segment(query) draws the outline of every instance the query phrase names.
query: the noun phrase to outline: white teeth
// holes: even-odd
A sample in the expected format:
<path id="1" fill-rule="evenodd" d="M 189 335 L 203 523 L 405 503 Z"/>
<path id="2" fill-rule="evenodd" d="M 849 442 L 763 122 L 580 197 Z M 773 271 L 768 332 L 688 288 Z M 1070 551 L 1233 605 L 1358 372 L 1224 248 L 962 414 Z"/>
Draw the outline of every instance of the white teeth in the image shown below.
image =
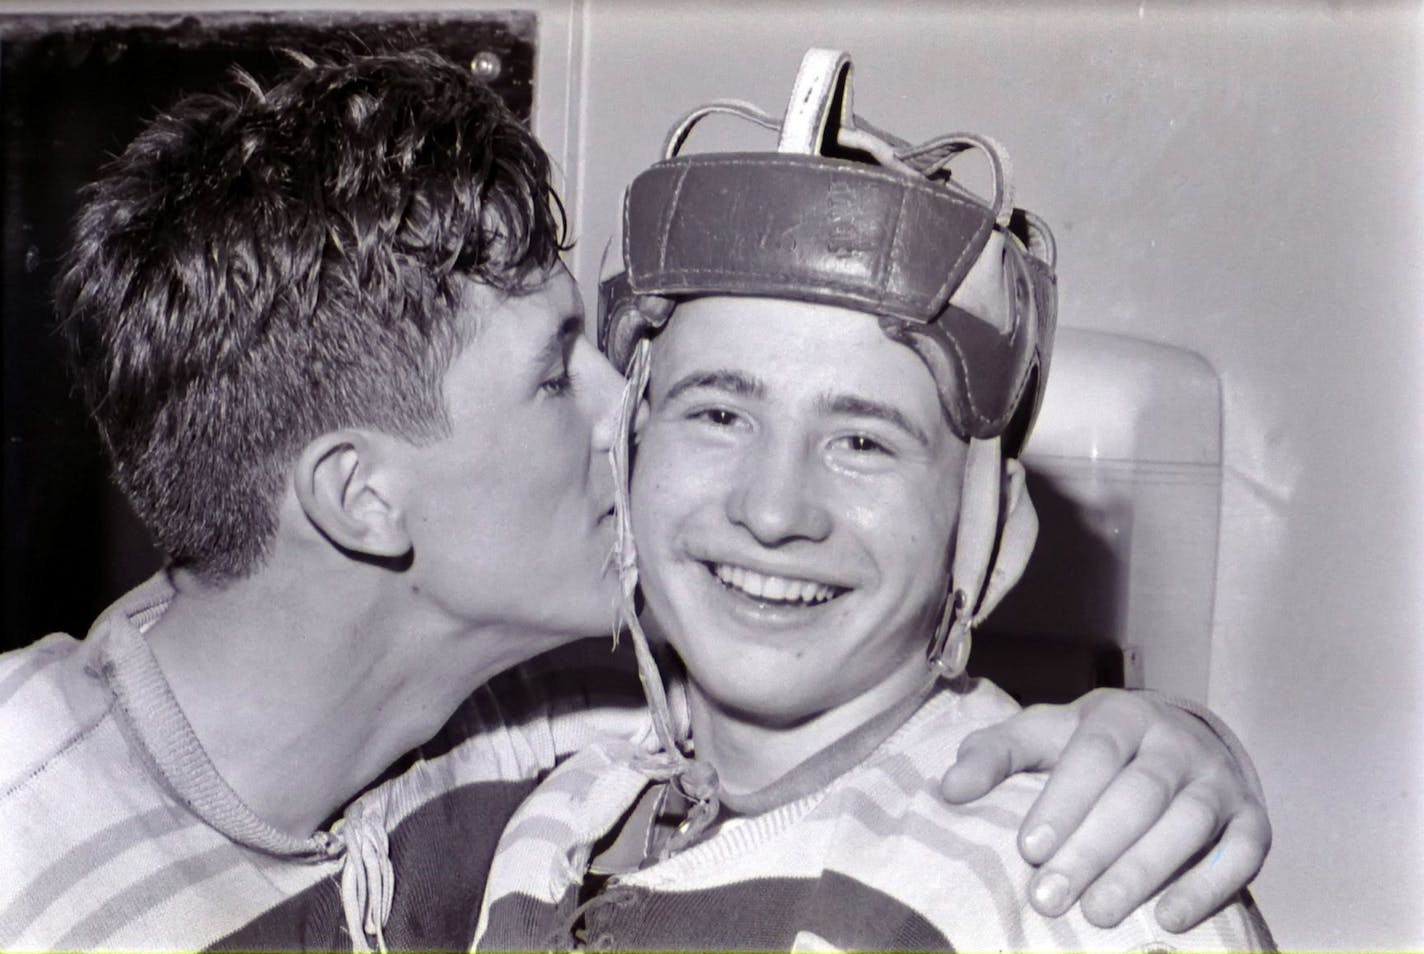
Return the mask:
<path id="1" fill-rule="evenodd" d="M 836 588 L 811 581 L 764 575 L 739 566 L 718 563 L 710 565 L 716 577 L 725 585 L 760 600 L 771 602 L 796 602 L 804 604 L 816 604 L 824 602 L 838 595 Z"/>

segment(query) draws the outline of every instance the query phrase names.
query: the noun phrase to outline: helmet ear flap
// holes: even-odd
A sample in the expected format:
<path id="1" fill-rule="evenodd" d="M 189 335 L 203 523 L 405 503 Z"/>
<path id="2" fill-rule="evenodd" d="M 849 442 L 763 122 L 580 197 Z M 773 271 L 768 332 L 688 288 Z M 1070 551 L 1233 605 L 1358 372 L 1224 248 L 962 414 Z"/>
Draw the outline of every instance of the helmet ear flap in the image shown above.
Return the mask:
<path id="1" fill-rule="evenodd" d="M 1038 529 L 1038 520 L 1026 487 L 1024 469 L 1018 460 L 1003 458 L 999 438 L 971 441 L 960 490 L 961 502 L 948 592 L 939 624 L 928 648 L 927 661 L 943 678 L 955 678 L 966 670 L 974 631 L 1022 576 L 1032 552 Z"/>
<path id="2" fill-rule="evenodd" d="M 1021 578 L 1026 569 L 1034 548 L 1039 528 L 1039 521 L 1027 487 L 1025 470 L 1019 460 L 1005 459 L 1002 480 L 1002 510 L 995 556 L 975 614 L 976 625 L 989 615 Z"/>
<path id="3" fill-rule="evenodd" d="M 634 293 L 625 270 L 600 281 L 598 301 L 598 346 L 618 371 L 626 376 L 638 341 L 662 328 L 668 320 L 676 304 L 674 299 L 656 295 Z"/>

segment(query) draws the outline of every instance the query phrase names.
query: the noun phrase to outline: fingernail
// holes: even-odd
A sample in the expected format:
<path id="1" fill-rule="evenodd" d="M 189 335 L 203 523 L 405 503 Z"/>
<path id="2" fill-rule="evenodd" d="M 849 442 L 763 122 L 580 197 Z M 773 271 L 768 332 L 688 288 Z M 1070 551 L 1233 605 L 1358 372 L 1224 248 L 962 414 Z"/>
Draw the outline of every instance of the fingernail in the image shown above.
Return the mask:
<path id="1" fill-rule="evenodd" d="M 1055 836 L 1053 830 L 1046 823 L 1033 829 L 1024 839 L 1024 847 L 1027 852 L 1035 856 L 1033 860 L 1040 861 L 1045 860 L 1052 851 L 1055 843 Z"/>
<path id="2" fill-rule="evenodd" d="M 1067 877 L 1056 872 L 1051 872 L 1039 878 L 1033 888 L 1033 897 L 1037 907 L 1043 912 L 1053 916 L 1067 909 L 1070 886 Z"/>

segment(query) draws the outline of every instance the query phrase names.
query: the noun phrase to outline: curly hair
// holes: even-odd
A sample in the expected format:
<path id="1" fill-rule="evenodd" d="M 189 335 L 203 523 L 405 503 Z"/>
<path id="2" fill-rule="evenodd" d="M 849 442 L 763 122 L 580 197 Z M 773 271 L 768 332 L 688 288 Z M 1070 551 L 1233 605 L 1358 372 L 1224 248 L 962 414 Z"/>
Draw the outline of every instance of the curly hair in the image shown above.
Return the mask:
<path id="1" fill-rule="evenodd" d="M 268 89 L 238 70 L 222 94 L 188 96 L 152 121 L 86 191 L 55 291 L 60 322 L 80 392 L 95 419 L 118 484 L 168 559 L 215 583 L 245 575 L 261 564 L 276 530 L 278 502 L 292 461 L 309 440 L 336 428 L 370 426 L 421 444 L 449 433 L 441 383 L 451 360 L 469 338 L 455 320 L 465 280 L 513 293 L 544 274 L 568 247 L 564 208 L 549 182 L 549 158 L 531 133 L 473 73 L 432 52 L 306 58 Z"/>

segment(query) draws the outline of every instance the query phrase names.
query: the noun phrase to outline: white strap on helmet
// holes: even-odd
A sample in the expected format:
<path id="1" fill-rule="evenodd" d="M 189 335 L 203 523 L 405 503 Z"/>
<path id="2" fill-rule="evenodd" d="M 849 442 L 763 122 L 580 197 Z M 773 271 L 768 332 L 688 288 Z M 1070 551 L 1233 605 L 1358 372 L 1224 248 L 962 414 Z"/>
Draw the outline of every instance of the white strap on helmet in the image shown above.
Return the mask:
<path id="1" fill-rule="evenodd" d="M 1020 579 L 1032 553 L 1038 530 L 1038 520 L 1026 487 L 1024 469 L 1017 459 L 1003 460 L 999 437 L 986 440 L 971 439 L 964 469 L 949 591 L 937 630 L 928 648 L 928 662 L 946 678 L 954 678 L 964 673 L 972 646 L 972 633 Z"/>

